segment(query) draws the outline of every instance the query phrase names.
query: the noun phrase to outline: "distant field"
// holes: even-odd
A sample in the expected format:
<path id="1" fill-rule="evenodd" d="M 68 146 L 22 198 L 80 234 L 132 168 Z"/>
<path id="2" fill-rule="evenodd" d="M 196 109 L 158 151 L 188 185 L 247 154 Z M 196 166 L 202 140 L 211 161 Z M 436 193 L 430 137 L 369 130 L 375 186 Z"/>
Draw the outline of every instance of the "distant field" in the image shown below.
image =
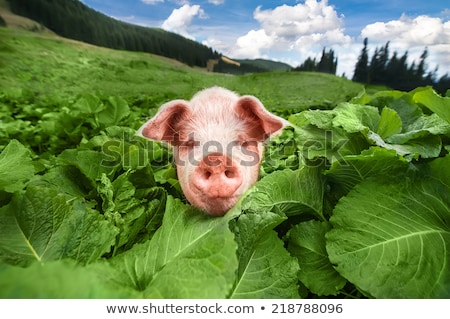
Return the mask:
<path id="1" fill-rule="evenodd" d="M 0 90 L 9 90 L 24 89 L 43 96 L 65 99 L 74 99 L 78 94 L 92 93 L 120 96 L 131 103 L 136 100 L 147 100 L 148 107 L 156 107 L 168 100 L 175 98 L 189 98 L 197 91 L 203 88 L 215 85 L 223 86 L 236 91 L 241 94 L 253 94 L 259 97 L 270 110 L 286 110 L 299 111 L 310 107 L 329 108 L 358 94 L 364 87 L 348 80 L 326 74 L 290 72 L 276 72 L 235 76 L 207 72 L 202 69 L 188 67 L 176 61 L 149 54 L 114 50 L 97 47 L 51 35 L 45 35 L 0 27 Z"/>

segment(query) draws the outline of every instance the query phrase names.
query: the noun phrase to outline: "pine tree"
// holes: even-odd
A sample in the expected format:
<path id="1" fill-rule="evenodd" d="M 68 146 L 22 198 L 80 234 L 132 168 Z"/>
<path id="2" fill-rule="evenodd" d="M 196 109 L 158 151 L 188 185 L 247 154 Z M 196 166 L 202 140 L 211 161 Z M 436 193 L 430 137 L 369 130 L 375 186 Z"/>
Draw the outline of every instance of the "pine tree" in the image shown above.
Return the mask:
<path id="1" fill-rule="evenodd" d="M 417 65 L 416 74 L 417 78 L 423 78 L 425 75 L 426 66 L 425 61 L 427 59 L 428 55 L 428 50 L 426 47 L 425 49 L 421 55 L 420 56 L 420 61 L 418 67 Z"/>
<path id="2" fill-rule="evenodd" d="M 324 48 L 322 52 L 322 56 L 317 66 L 317 71 L 320 72 L 334 74 L 336 73 L 337 63 L 337 58 L 334 57 L 334 52 L 331 48 L 327 53 Z"/>
<path id="3" fill-rule="evenodd" d="M 369 61 L 367 45 L 368 45 L 368 38 L 364 38 L 364 46 L 359 57 L 355 67 L 354 74 L 352 79 L 355 81 L 363 83 L 367 83 L 369 79 L 368 78 L 368 61 Z"/>
<path id="4" fill-rule="evenodd" d="M 388 61 L 389 55 L 389 42 L 387 42 L 385 46 L 380 48 L 381 49 L 376 48 L 374 55 L 372 57 L 371 62 L 369 66 L 369 79 L 368 83 L 377 84 L 384 84 L 386 80 L 386 69 Z"/>
<path id="5" fill-rule="evenodd" d="M 301 65 L 293 69 L 295 71 L 323 72 L 324 73 L 336 74 L 337 65 L 338 61 L 337 57 L 335 58 L 333 49 L 330 49 L 327 53 L 325 47 L 322 52 L 321 60 L 318 63 L 315 58 L 308 57 Z"/>
<path id="6" fill-rule="evenodd" d="M 316 71 L 317 67 L 317 65 L 316 60 L 311 58 L 312 57 L 308 57 L 302 64 L 294 69 L 296 71 L 307 71 L 312 72 Z"/>

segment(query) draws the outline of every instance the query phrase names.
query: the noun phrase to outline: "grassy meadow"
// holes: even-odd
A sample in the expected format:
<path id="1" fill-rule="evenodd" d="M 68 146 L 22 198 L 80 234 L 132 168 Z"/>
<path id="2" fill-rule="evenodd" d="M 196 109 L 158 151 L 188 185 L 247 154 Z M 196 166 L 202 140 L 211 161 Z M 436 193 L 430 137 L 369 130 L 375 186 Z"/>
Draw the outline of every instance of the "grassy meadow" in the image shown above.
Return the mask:
<path id="1" fill-rule="evenodd" d="M 19 89 L 28 91 L 36 95 L 71 100 L 82 94 L 97 93 L 104 95 L 121 96 L 130 103 L 140 100 L 147 100 L 145 107 L 157 107 L 164 102 L 176 98 L 189 99 L 198 90 L 215 85 L 226 87 L 241 94 L 252 94 L 260 98 L 267 108 L 274 111 L 290 109 L 298 111 L 311 107 L 329 108 L 356 95 L 362 90 L 362 86 L 347 80 L 326 74 L 287 72 L 279 72 L 234 76 L 207 72 L 203 69 L 189 67 L 176 61 L 149 54 L 106 49 L 50 35 L 46 35 L 11 29 L 0 28 L 0 89 L 6 91 Z"/>

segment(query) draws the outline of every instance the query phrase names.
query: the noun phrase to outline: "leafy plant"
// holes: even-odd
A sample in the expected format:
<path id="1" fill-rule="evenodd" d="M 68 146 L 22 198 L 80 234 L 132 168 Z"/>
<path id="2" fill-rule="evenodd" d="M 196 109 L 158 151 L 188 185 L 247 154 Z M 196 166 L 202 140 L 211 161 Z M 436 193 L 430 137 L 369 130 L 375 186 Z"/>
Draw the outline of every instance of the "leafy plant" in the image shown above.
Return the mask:
<path id="1" fill-rule="evenodd" d="M 13 139 L 4 147 L 0 155 L 0 297 L 12 298 L 291 298 L 324 296 L 394 298 L 448 298 L 450 289 L 450 122 L 450 100 L 436 95 L 430 88 L 420 88 L 411 92 L 385 91 L 369 95 L 363 94 L 330 110 L 309 110 L 289 116 L 292 126 L 268 143 L 260 179 L 223 218 L 211 218 L 186 203 L 178 185 L 169 148 L 134 136 L 134 124 L 138 117 L 125 101 L 117 97 L 82 96 L 72 104 L 70 114 L 62 107 L 49 113 L 34 113 L 36 124 L 28 128 L 48 143 L 44 153 L 28 138 L 16 135 L 23 143 Z M 23 121 L 32 121 L 26 107 L 21 114 Z M 67 132 L 67 124 L 76 122 L 75 133 Z M 80 134 L 77 138 L 67 141 L 68 134 Z M 6 134 L 19 134 L 8 126 Z M 65 148 L 72 142 L 75 148 Z"/>
<path id="2" fill-rule="evenodd" d="M 1 64 L 0 87 L 0 298 L 301 298 L 309 297 L 384 298 L 450 298 L 450 98 L 437 95 L 431 88 L 419 88 L 410 92 L 388 91 L 357 95 L 362 86 L 339 78 L 321 74 L 276 72 L 238 77 L 210 75 L 143 54 L 103 50 L 71 45 L 62 39 L 46 38 L 0 28 L 4 48 L 0 54 L 7 63 Z M 135 130 L 165 101 L 176 98 L 189 98 L 199 88 L 221 84 L 240 93 L 257 95 L 269 109 L 287 117 L 293 125 L 268 142 L 261 168 L 261 178 L 223 218 L 211 218 L 187 204 L 179 186 L 170 148 L 136 137 Z"/>

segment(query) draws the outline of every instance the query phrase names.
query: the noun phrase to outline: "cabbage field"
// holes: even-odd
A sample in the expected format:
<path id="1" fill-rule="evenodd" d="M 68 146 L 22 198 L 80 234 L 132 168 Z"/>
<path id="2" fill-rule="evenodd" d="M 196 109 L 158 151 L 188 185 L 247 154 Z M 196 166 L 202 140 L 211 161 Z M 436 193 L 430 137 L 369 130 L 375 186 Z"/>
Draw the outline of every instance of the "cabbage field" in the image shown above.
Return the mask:
<path id="1" fill-rule="evenodd" d="M 450 97 L 442 97 L 426 86 L 409 92 L 382 90 L 365 91 L 362 86 L 344 79 L 322 74 L 284 72 L 235 76 L 211 74 L 150 55 L 101 49 L 50 36 L 42 36 L 0 28 L 0 298 L 396 298 L 450 298 Z M 268 141 L 259 180 L 224 217 L 209 217 L 187 203 L 178 184 L 170 147 L 135 136 L 136 129 L 153 114 L 162 103 L 175 98 L 190 98 L 198 89 L 219 84 L 242 94 L 255 94 L 268 109 L 287 118 L 293 124 L 280 135 Z"/>

